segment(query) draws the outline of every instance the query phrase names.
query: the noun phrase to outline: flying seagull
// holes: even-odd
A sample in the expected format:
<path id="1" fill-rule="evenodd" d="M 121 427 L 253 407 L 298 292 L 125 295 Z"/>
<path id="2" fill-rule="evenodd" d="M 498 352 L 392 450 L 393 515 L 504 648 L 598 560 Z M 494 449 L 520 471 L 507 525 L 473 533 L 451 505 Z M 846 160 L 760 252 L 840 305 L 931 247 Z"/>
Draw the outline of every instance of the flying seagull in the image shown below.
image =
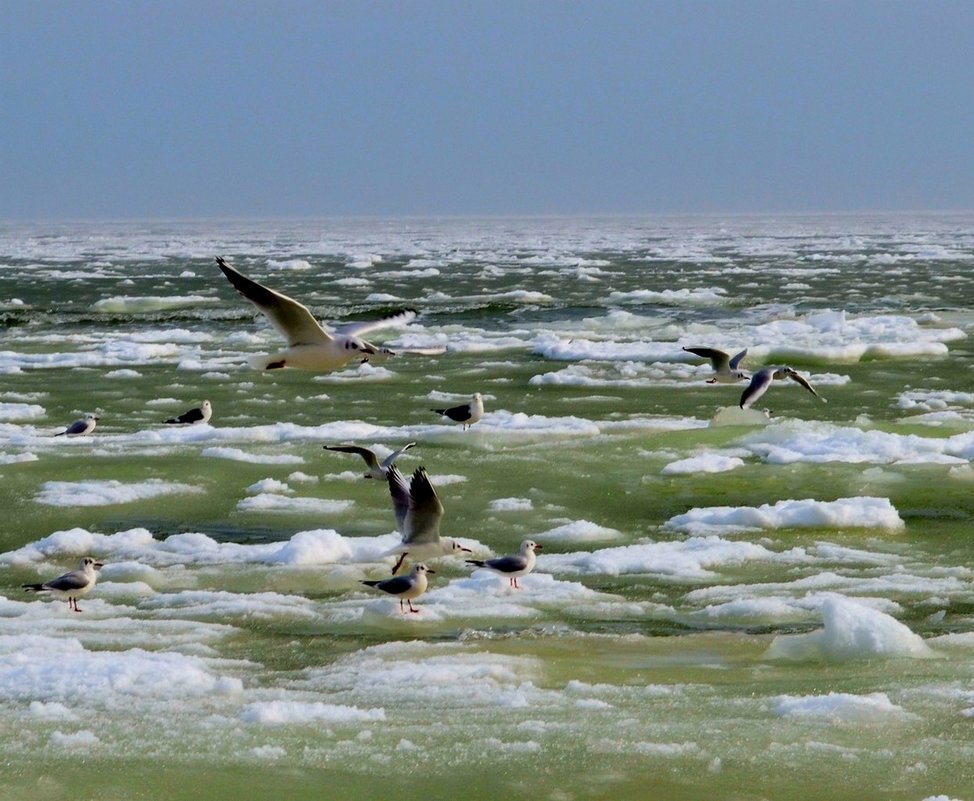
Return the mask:
<path id="1" fill-rule="evenodd" d="M 216 257 L 218 265 L 232 285 L 263 312 L 286 341 L 287 347 L 282 351 L 258 358 L 255 365 L 268 370 L 288 367 L 319 372 L 337 369 L 355 360 L 366 361 L 381 351 L 376 346 L 360 338 L 361 334 L 380 328 L 406 324 L 418 315 L 414 309 L 403 309 L 377 321 L 351 324 L 333 332 L 325 331 L 306 306 L 243 275 L 221 257 Z M 386 348 L 383 355 L 396 355 Z"/>
<path id="2" fill-rule="evenodd" d="M 714 370 L 714 375 L 706 382 L 711 384 L 716 383 L 733 383 L 750 378 L 748 374 L 738 368 L 747 353 L 747 348 L 738 353 L 732 358 L 725 352 L 717 349 L 704 347 L 682 347 L 685 351 L 709 360 Z"/>
<path id="3" fill-rule="evenodd" d="M 97 575 L 96 570 L 101 568 L 103 564 L 90 557 L 84 557 L 79 564 L 79 569 L 66 573 L 55 579 L 44 583 L 21 585 L 24 589 L 39 593 L 43 592 L 48 593 L 59 599 L 67 600 L 72 611 L 81 612 L 77 599 L 85 595 L 93 589 L 97 581 Z"/>
<path id="4" fill-rule="evenodd" d="M 200 407 L 193 408 L 177 416 L 163 421 L 167 424 L 187 424 L 206 423 L 210 420 L 212 413 L 212 407 L 209 400 L 204 400 Z"/>
<path id="5" fill-rule="evenodd" d="M 468 564 L 488 569 L 508 578 L 511 588 L 520 589 L 517 579 L 526 575 L 534 569 L 536 562 L 536 551 L 541 550 L 542 546 L 529 539 L 522 542 L 518 554 L 499 557 L 486 560 L 466 560 Z"/>
<path id="6" fill-rule="evenodd" d="M 744 390 L 740 399 L 740 408 L 745 409 L 750 406 L 768 390 L 774 380 L 788 378 L 796 382 L 824 402 L 828 401 L 819 395 L 805 378 L 792 368 L 788 366 L 768 366 L 754 373 L 749 384 Z"/>
<path id="7" fill-rule="evenodd" d="M 402 535 L 402 542 L 383 555 L 400 554 L 399 558 L 392 570 L 393 575 L 397 572 L 408 554 L 415 558 L 430 559 L 463 552 L 472 553 L 471 549 L 464 547 L 454 540 L 440 537 L 439 531 L 444 509 L 431 483 L 424 467 L 417 467 L 408 486 L 400 470 L 394 464 L 386 471 L 398 529 Z"/>
<path id="8" fill-rule="evenodd" d="M 440 409 L 433 409 L 431 410 L 456 422 L 462 423 L 465 430 L 481 419 L 484 413 L 483 403 L 481 393 L 474 393 L 470 402 L 453 407 Z"/>
<path id="9" fill-rule="evenodd" d="M 412 606 L 411 600 L 420 596 L 427 590 L 428 585 L 427 574 L 434 574 L 435 572 L 422 563 L 416 563 L 408 575 L 395 577 L 383 580 L 366 580 L 361 583 L 399 598 L 400 610 L 404 614 L 403 600 L 407 601 L 410 613 L 416 613 L 420 611 Z"/>
<path id="10" fill-rule="evenodd" d="M 63 431 L 56 434 L 53 436 L 61 436 L 65 435 L 74 436 L 80 436 L 89 434 L 95 429 L 97 422 L 100 418 L 98 416 L 89 413 L 83 418 L 75 421 L 71 424 Z"/>
<path id="11" fill-rule="evenodd" d="M 325 445 L 324 449 L 332 451 L 357 454 L 362 457 L 369 469 L 363 478 L 372 479 L 385 479 L 389 469 L 400 456 L 407 450 L 415 446 L 416 442 L 410 442 L 391 453 L 380 462 L 373 451 L 364 447 L 352 445 L 337 445 L 333 446 Z"/>

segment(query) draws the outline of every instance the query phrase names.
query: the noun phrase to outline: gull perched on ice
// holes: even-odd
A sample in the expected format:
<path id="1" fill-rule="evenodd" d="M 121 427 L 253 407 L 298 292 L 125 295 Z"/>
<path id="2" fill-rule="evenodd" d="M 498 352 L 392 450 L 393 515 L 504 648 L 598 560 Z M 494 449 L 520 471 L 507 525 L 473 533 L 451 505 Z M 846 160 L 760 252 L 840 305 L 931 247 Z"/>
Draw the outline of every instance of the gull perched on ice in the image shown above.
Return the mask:
<path id="1" fill-rule="evenodd" d="M 182 414 L 164 421 L 167 424 L 187 424 L 206 423 L 210 420 L 212 413 L 212 407 L 209 400 L 204 400 L 200 406 L 189 410 Z"/>
<path id="2" fill-rule="evenodd" d="M 85 417 L 74 422 L 68 426 L 65 430 L 54 435 L 55 436 L 69 435 L 70 436 L 80 436 L 89 434 L 95 429 L 97 422 L 100 418 L 94 414 L 88 413 Z"/>
<path id="3" fill-rule="evenodd" d="M 499 557 L 486 560 L 466 560 L 468 564 L 488 569 L 508 578 L 511 588 L 520 589 L 517 579 L 526 575 L 534 569 L 536 562 L 536 551 L 543 547 L 531 540 L 523 540 L 518 554 Z"/>
<path id="4" fill-rule="evenodd" d="M 411 600 L 420 596 L 427 590 L 428 585 L 427 574 L 434 574 L 435 572 L 422 563 L 416 563 L 408 575 L 382 580 L 366 580 L 361 583 L 399 598 L 400 610 L 404 613 L 403 603 L 404 599 L 408 604 L 410 612 L 417 614 L 419 610 L 412 606 Z"/>
<path id="5" fill-rule="evenodd" d="M 376 346 L 360 338 L 359 335 L 380 328 L 405 324 L 417 317 L 414 309 L 404 309 L 377 321 L 351 324 L 333 332 L 327 332 L 315 318 L 306 306 L 243 275 L 220 257 L 216 257 L 217 264 L 234 287 L 262 311 L 286 341 L 287 347 L 282 351 L 259 358 L 254 364 L 263 369 L 278 369 L 288 367 L 312 371 L 327 371 L 339 368 L 354 360 L 365 361 L 381 351 Z M 395 355 L 391 350 L 382 349 L 383 355 Z"/>
<path id="6" fill-rule="evenodd" d="M 79 569 L 64 574 L 53 580 L 43 583 L 21 585 L 24 589 L 35 592 L 46 592 L 62 600 L 67 600 L 72 611 L 81 612 L 77 602 L 78 598 L 85 595 L 93 589 L 97 581 L 97 570 L 104 565 L 89 556 L 80 560 Z"/>
<path id="7" fill-rule="evenodd" d="M 740 401 L 740 408 L 745 409 L 750 406 L 768 390 L 774 380 L 788 378 L 796 382 L 824 402 L 828 401 L 819 395 L 805 378 L 792 368 L 788 366 L 768 366 L 754 373 L 749 384 L 743 392 Z"/>
<path id="8" fill-rule="evenodd" d="M 370 449 L 361 446 L 349 445 L 323 446 L 325 450 L 357 454 L 362 457 L 369 469 L 363 476 L 367 479 L 385 479 L 389 469 L 404 452 L 415 446 L 416 442 L 409 442 L 383 459 L 380 463 L 375 453 Z"/>
<path id="9" fill-rule="evenodd" d="M 751 377 L 745 372 L 737 368 L 747 353 L 747 348 L 732 357 L 728 354 L 720 350 L 706 347 L 682 347 L 685 351 L 709 360 L 714 370 L 714 375 L 706 382 L 711 384 L 716 383 L 734 383 Z"/>
<path id="10" fill-rule="evenodd" d="M 474 393 L 470 402 L 453 407 L 440 409 L 433 409 L 431 410 L 456 422 L 462 423 L 465 430 L 481 419 L 484 413 L 484 408 L 481 393 Z"/>
<path id="11" fill-rule="evenodd" d="M 402 542 L 383 555 L 401 554 L 391 572 L 395 575 L 408 554 L 416 558 L 430 559 L 463 552 L 472 553 L 471 549 L 464 547 L 454 540 L 440 537 L 439 531 L 444 509 L 431 483 L 424 467 L 416 468 L 408 487 L 401 472 L 393 465 L 386 471 L 398 529 L 402 535 Z"/>

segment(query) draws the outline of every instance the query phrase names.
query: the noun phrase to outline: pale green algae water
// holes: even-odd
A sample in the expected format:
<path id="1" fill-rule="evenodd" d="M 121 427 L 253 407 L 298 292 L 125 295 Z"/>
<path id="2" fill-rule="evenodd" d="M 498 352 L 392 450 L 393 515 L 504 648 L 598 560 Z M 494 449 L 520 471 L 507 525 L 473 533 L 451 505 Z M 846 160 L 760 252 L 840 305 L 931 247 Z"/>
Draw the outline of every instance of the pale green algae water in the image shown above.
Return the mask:
<path id="1" fill-rule="evenodd" d="M 974 387 L 970 367 L 974 290 L 974 217 L 967 215 L 856 217 L 198 222 L 0 225 L 0 496 L 0 798 L 319 798 L 913 799 L 974 797 L 974 554 L 969 533 L 974 483 Z M 528 536 L 545 546 L 536 571 L 517 593 L 502 579 L 446 558 L 413 617 L 358 583 L 387 574 L 396 537 L 386 486 L 361 479 L 361 461 L 321 447 L 350 440 L 386 451 L 414 439 L 403 471 L 426 465 L 447 509 L 443 530 L 482 554 L 511 552 Z M 443 356 L 408 355 L 327 375 L 249 370 L 247 357 L 277 347 L 277 335 L 219 274 L 214 255 L 308 304 L 321 319 L 342 324 L 410 305 L 422 313 L 414 324 L 376 337 L 394 348 L 446 347 Z M 736 406 L 742 386 L 706 385 L 709 369 L 680 349 L 694 344 L 750 350 L 746 366 L 789 363 L 809 377 L 827 405 L 792 383 L 774 386 L 756 406 L 772 410 L 764 425 L 709 426 L 720 408 Z M 107 563 L 80 616 L 18 588 L 68 569 L 89 552 Z M 429 409 L 461 402 L 478 390 L 488 414 L 468 432 L 442 422 Z M 211 425 L 176 429 L 159 423 L 207 398 L 215 407 Z M 82 440 L 50 436 L 89 410 L 102 416 L 95 434 Z"/>

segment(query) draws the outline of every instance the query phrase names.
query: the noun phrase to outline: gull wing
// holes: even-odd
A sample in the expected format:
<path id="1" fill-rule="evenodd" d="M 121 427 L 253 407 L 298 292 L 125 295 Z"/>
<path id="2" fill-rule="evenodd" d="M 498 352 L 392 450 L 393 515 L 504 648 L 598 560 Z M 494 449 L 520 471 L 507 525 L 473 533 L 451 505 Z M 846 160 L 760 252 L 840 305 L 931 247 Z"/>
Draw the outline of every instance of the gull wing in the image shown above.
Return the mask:
<path id="1" fill-rule="evenodd" d="M 415 319 L 418 314 L 413 308 L 405 308 L 373 321 L 356 322 L 335 328 L 339 333 L 349 336 L 359 336 L 365 333 L 383 328 L 405 325 Z"/>
<path id="2" fill-rule="evenodd" d="M 329 446 L 325 445 L 324 449 L 332 451 L 357 454 L 364 459 L 368 467 L 372 470 L 379 470 L 379 464 L 375 455 L 371 450 L 363 447 L 351 445 Z"/>
<path id="3" fill-rule="evenodd" d="M 788 367 L 786 370 L 782 371 L 784 376 L 789 378 L 799 384 L 814 395 L 824 402 L 828 400 L 820 396 L 805 378 L 796 371 Z"/>
<path id="4" fill-rule="evenodd" d="M 72 571 L 41 585 L 44 589 L 61 591 L 66 592 L 83 589 L 90 584 L 90 578 L 82 571 Z"/>
<path id="5" fill-rule="evenodd" d="M 382 468 L 390 468 L 401 455 L 417 444 L 414 442 L 409 442 L 397 450 L 394 451 L 383 460 L 381 464 Z"/>
<path id="6" fill-rule="evenodd" d="M 332 341 L 332 337 L 324 330 L 307 307 L 295 300 L 281 293 L 275 291 L 245 276 L 231 266 L 221 257 L 217 257 L 216 261 L 228 280 L 241 294 L 255 305 L 264 313 L 275 328 L 285 339 L 289 347 Z"/>
<path id="7" fill-rule="evenodd" d="M 410 502 L 405 521 L 403 542 L 408 544 L 438 543 L 440 522 L 444 513 L 444 509 L 429 479 L 424 467 L 418 467 L 413 475 L 410 487 Z"/>
<path id="8" fill-rule="evenodd" d="M 719 372 L 728 368 L 730 362 L 728 354 L 720 350 L 711 348 L 701 347 L 684 347 L 683 350 L 694 354 L 710 361 L 714 370 Z"/>
<path id="9" fill-rule="evenodd" d="M 62 434 L 76 434 L 84 432 L 88 426 L 88 421 L 85 419 L 74 421 Z"/>
<path id="10" fill-rule="evenodd" d="M 528 561 L 526 557 L 519 555 L 509 555 L 490 559 L 485 561 L 484 565 L 502 573 L 513 573 L 527 568 Z"/>
<path id="11" fill-rule="evenodd" d="M 750 382 L 741 395 L 739 406 L 743 409 L 747 408 L 765 393 L 773 380 L 774 368 L 765 368 L 753 374 Z"/>
<path id="12" fill-rule="evenodd" d="M 740 352 L 730 359 L 729 366 L 732 370 L 737 369 L 741 361 L 743 360 L 747 353 L 747 349 L 746 348 Z"/>
<path id="13" fill-rule="evenodd" d="M 411 502 L 410 491 L 400 470 L 393 465 L 387 472 L 387 478 L 390 490 L 396 522 L 396 528 L 402 533 L 404 543 L 406 540 L 406 520 Z"/>
<path id="14" fill-rule="evenodd" d="M 411 576 L 401 576 L 383 580 L 371 585 L 387 593 L 395 595 L 401 594 L 410 590 L 414 584 Z"/>

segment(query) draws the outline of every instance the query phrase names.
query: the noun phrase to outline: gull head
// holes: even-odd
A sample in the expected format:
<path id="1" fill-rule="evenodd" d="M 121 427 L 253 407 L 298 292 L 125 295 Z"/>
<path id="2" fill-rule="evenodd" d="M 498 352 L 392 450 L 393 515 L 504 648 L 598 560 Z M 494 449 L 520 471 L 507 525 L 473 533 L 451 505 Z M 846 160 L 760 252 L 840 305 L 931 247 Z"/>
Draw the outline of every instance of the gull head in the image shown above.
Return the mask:
<path id="1" fill-rule="evenodd" d="M 103 564 L 90 557 L 84 557 L 79 564 L 79 568 L 83 571 L 93 570 L 102 568 Z"/>
<path id="2" fill-rule="evenodd" d="M 456 554 L 460 552 L 473 553 L 472 549 L 463 546 L 455 540 L 450 539 L 444 540 L 444 544 L 450 553 Z"/>
<path id="3" fill-rule="evenodd" d="M 423 563 L 418 563 L 413 566 L 411 571 L 412 575 L 416 576 L 424 574 L 435 574 L 435 571 L 429 568 Z"/>
<path id="4" fill-rule="evenodd" d="M 520 549 L 522 553 L 526 553 L 534 551 L 538 551 L 543 549 L 542 545 L 537 543 L 530 539 L 524 540 L 521 544 Z"/>

